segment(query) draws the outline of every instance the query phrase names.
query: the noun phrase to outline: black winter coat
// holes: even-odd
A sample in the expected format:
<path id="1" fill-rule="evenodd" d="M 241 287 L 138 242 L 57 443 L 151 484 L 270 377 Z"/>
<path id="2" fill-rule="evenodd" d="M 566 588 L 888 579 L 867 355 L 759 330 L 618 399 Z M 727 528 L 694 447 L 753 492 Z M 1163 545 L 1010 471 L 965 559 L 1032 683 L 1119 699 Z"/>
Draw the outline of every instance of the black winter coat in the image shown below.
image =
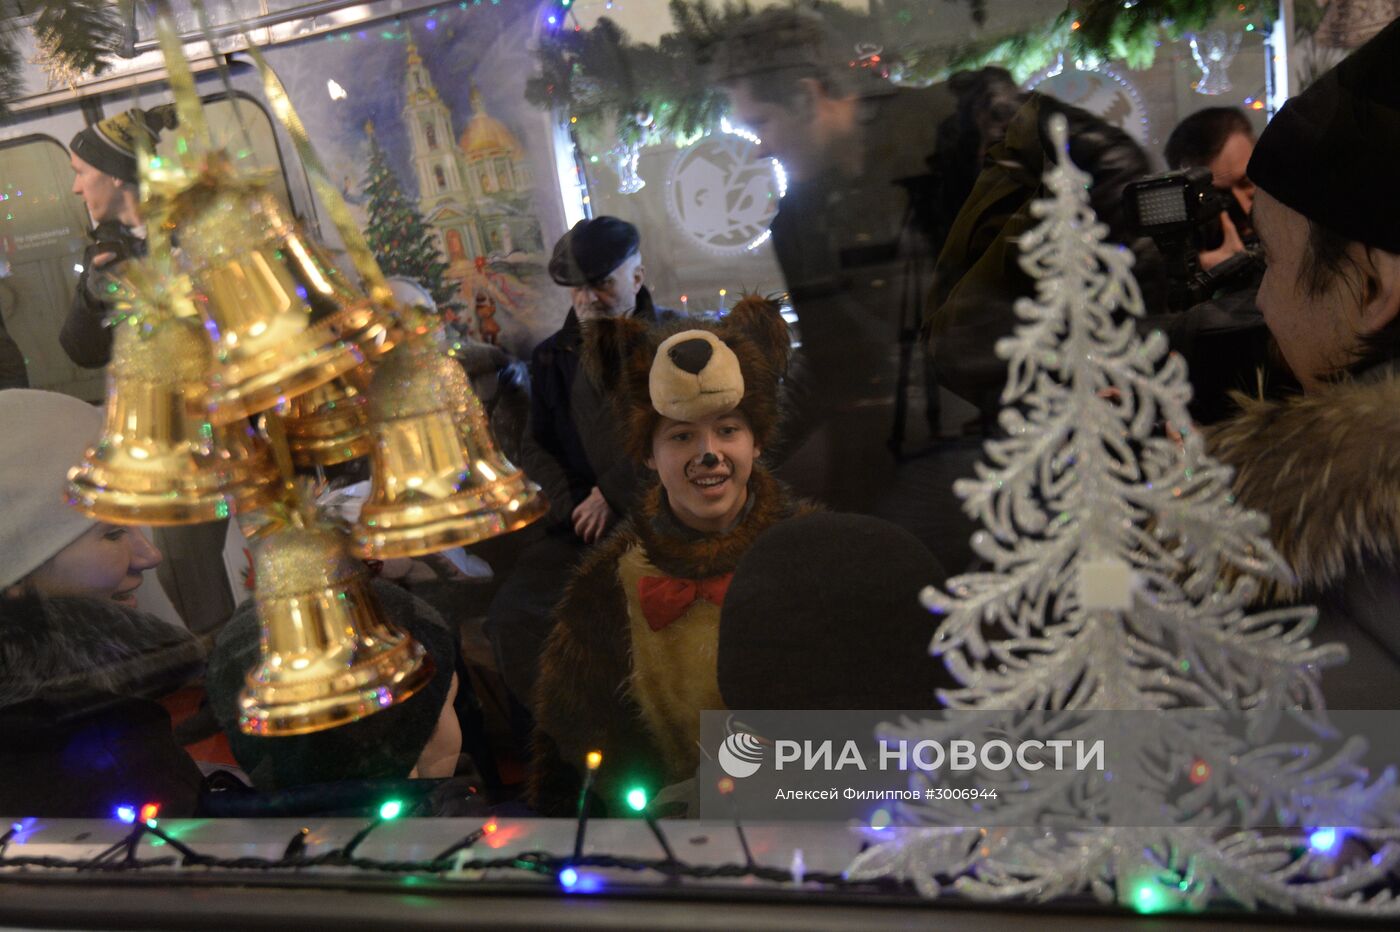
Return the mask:
<path id="1" fill-rule="evenodd" d="M 129 229 L 113 220 L 99 225 L 92 232 L 95 241 L 84 253 L 84 270 L 79 277 L 69 311 L 59 335 L 60 346 L 76 365 L 93 369 L 105 367 L 111 358 L 113 333 L 104 323 L 113 306 L 98 297 L 93 277 L 113 270 L 115 265 L 127 257 L 143 257 L 147 251 L 146 239 L 135 236 Z M 104 244 L 119 243 L 118 258 L 104 268 L 94 270 L 91 265 L 94 256 L 111 250 Z"/>
<path id="2" fill-rule="evenodd" d="M 169 715 L 154 700 L 187 684 L 202 671 L 202 647 L 187 631 L 111 601 L 85 598 L 0 598 L 0 736 L 0 811 L 16 816 L 111 818 L 116 805 L 160 802 L 163 816 L 193 816 L 203 779 L 197 767 L 173 737 Z"/>
<path id="3" fill-rule="evenodd" d="M 624 517 L 633 507 L 641 475 L 639 469 L 624 452 L 610 405 L 590 378 L 579 376 L 583 350 L 583 327 L 571 308 L 561 329 L 536 346 L 530 360 L 531 399 L 530 416 L 522 439 L 520 465 L 528 476 L 542 487 L 550 503 L 550 524 L 572 530 L 572 511 L 597 486 L 614 512 Z M 646 287 L 640 290 L 633 316 L 655 323 L 676 317 L 675 312 L 655 309 Z"/>
<path id="4" fill-rule="evenodd" d="M 983 171 L 957 217 L 938 259 L 925 323 L 940 382 L 950 390 L 978 406 L 988 416 L 995 416 L 1007 374 L 1005 361 L 995 355 L 996 340 L 1011 334 L 1018 320 L 1013 307 L 1016 299 L 1033 295 L 1033 282 L 1019 266 L 1018 236 L 1039 222 L 1030 212 L 1030 202 L 1043 196 L 1042 175 L 1051 163 L 1053 149 L 1047 130 L 1050 115 L 1061 112 L 1069 121 L 1070 159 L 1093 177 L 1089 200 L 1114 241 L 1129 244 L 1139 256 L 1134 269 L 1151 308 L 1158 303 L 1160 263 L 1150 240 L 1131 241 L 1122 204 L 1125 186 L 1150 172 L 1148 156 L 1129 135 L 1088 112 L 1041 95 L 1031 94 L 1008 126 L 1004 140 L 989 150 Z"/>

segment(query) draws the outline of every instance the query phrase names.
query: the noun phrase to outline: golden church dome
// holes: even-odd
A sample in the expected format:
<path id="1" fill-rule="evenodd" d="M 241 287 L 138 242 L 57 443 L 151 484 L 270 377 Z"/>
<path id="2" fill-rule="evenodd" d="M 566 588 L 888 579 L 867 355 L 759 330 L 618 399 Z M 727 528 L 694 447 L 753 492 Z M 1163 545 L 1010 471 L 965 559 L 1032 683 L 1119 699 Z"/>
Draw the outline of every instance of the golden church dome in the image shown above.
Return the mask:
<path id="1" fill-rule="evenodd" d="M 516 137 L 503 123 L 487 114 L 480 92 L 474 86 L 471 91 L 470 99 L 473 115 L 459 140 L 459 146 L 468 157 L 497 155 L 503 152 L 513 159 L 523 158 L 523 148 Z"/>

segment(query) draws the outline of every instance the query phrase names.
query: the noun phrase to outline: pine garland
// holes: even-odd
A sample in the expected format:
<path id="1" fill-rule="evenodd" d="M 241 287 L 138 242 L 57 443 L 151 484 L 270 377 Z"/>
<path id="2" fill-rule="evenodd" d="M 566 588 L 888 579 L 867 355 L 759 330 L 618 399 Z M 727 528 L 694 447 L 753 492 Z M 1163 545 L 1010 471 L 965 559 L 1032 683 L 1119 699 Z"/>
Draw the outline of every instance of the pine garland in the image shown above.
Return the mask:
<path id="1" fill-rule="evenodd" d="M 60 2 L 46 2 L 33 25 L 34 34 L 39 41 L 50 45 L 59 61 L 75 71 L 99 73 L 107 67 L 108 59 L 120 51 L 124 44 L 122 16 L 132 0 L 115 3 L 99 0 L 60 0 Z"/>
<path id="2" fill-rule="evenodd" d="M 109 60 L 126 46 L 126 37 L 123 25 L 133 0 L 119 0 L 115 3 L 102 0 L 47 0 L 38 7 L 38 13 L 31 26 L 36 42 L 45 52 L 49 68 L 71 74 L 101 74 L 108 66 Z M 0 4 L 0 118 L 9 114 L 8 103 L 24 93 L 26 63 L 18 51 L 16 20 L 32 11 L 35 4 L 4 0 Z"/>
<path id="3" fill-rule="evenodd" d="M 527 84 L 527 99 L 537 106 L 559 108 L 587 152 L 605 152 L 614 146 L 686 139 L 715 125 L 727 106 L 723 94 L 704 73 L 708 54 L 735 24 L 755 12 L 747 0 L 669 0 L 674 29 L 655 44 L 633 43 L 616 23 L 605 17 L 589 30 L 562 30 L 543 39 L 538 54 L 541 73 Z M 946 79 L 953 72 L 996 64 L 1009 70 L 1021 81 L 1058 57 L 1120 60 L 1136 70 L 1152 66 L 1158 45 L 1204 27 L 1219 14 L 1257 18 L 1273 16 L 1274 3 L 1256 0 L 1072 0 L 1062 12 L 1023 32 L 958 43 L 916 44 L 900 40 L 908 32 L 909 4 L 891 0 L 873 2 L 867 14 L 828 0 L 793 0 L 795 6 L 826 19 L 831 33 L 878 45 L 892 76 L 901 83 L 921 85 Z M 947 0 L 966 4 L 975 23 L 985 20 L 984 0 Z"/>

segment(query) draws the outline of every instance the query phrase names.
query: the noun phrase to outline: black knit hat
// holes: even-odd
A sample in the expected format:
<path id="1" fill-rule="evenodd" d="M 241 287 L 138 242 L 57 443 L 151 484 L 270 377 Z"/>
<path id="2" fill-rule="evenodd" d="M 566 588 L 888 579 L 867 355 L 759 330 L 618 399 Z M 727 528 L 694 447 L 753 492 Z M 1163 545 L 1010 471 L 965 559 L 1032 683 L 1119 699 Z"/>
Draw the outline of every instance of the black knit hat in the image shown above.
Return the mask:
<path id="1" fill-rule="evenodd" d="M 1304 216 L 1349 239 L 1400 254 L 1400 223 L 1396 217 L 1396 204 L 1400 204 L 1400 114 L 1400 20 L 1395 21 L 1295 98 L 1289 100 L 1261 134 L 1246 172 L 1256 185 Z"/>
<path id="2" fill-rule="evenodd" d="M 937 621 L 917 600 L 922 587 L 943 582 L 945 574 L 936 558 L 919 540 L 897 526 L 875 518 L 850 514 L 816 513 L 781 522 L 763 533 L 741 560 L 726 595 L 720 621 L 717 669 L 720 694 L 730 709 L 925 709 L 938 707 L 935 690 L 957 685 L 940 660 L 927 653 Z"/>
<path id="3" fill-rule="evenodd" d="M 450 687 L 456 653 L 454 636 L 438 614 L 426 603 L 393 584 L 377 580 L 373 584 L 374 593 L 389 620 L 423 645 L 435 665 L 435 674 L 427 687 L 403 702 L 343 726 L 305 735 L 270 737 L 248 736 L 239 731 L 237 701 L 245 676 L 260 660 L 260 628 L 252 599 L 242 604 L 221 632 L 208 663 L 207 690 L 211 706 L 237 760 L 259 790 L 270 791 L 296 786 L 349 780 L 405 778 L 412 770 L 437 724 Z"/>
<path id="4" fill-rule="evenodd" d="M 568 287 L 579 287 L 596 283 L 604 279 L 624 261 L 640 250 L 640 234 L 634 225 L 613 216 L 601 216 L 596 218 L 580 221 L 556 243 L 548 268 L 551 276 L 556 283 Z"/>
<path id="5" fill-rule="evenodd" d="M 70 150 L 84 161 L 106 174 L 133 184 L 137 183 L 139 175 L 136 158 L 138 143 L 143 136 L 149 147 L 153 150 L 160 131 L 176 126 L 175 106 L 168 104 L 145 111 L 135 108 L 105 119 L 86 127 L 75 135 L 70 143 Z"/>

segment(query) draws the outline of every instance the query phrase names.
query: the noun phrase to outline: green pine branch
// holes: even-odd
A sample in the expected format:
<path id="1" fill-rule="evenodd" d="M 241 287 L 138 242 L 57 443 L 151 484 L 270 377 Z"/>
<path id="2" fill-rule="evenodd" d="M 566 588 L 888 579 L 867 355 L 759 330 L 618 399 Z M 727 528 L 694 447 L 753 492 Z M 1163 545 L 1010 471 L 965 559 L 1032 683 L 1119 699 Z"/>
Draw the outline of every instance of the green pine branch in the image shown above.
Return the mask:
<path id="1" fill-rule="evenodd" d="M 128 38 L 124 27 L 132 0 L 46 0 L 41 4 L 7 0 L 0 0 L 0 118 L 9 114 L 8 104 L 25 93 L 28 64 L 19 51 L 19 20 L 37 7 L 38 12 L 30 27 L 39 46 L 49 52 L 56 63 L 74 71 L 99 74 L 109 67 L 110 60 L 126 47 Z"/>
<path id="2" fill-rule="evenodd" d="M 56 56 L 66 65 L 82 72 L 101 73 L 109 65 L 109 60 L 124 47 L 123 16 L 131 0 L 114 3 L 101 0 L 58 0 L 44 3 L 33 25 L 34 33 L 41 43 L 53 43 Z"/>
<path id="3" fill-rule="evenodd" d="M 556 109 L 567 118 L 586 151 L 601 154 L 619 143 L 630 144 L 660 137 L 682 138 L 713 127 L 728 105 L 704 67 L 735 24 L 754 13 L 749 0 L 669 0 L 674 29 L 652 44 L 632 42 L 617 24 L 605 16 L 590 30 L 563 30 L 544 39 L 538 51 L 539 73 L 528 81 L 526 97 L 534 106 Z M 1136 69 L 1151 67 L 1159 43 L 1204 27 L 1219 14 L 1271 17 L 1274 6 L 1269 0 L 1068 0 L 1062 10 L 1025 31 L 958 42 L 911 43 L 902 41 L 901 17 L 909 13 L 897 0 L 878 0 L 865 13 L 829 0 L 788 0 L 795 6 L 824 18 L 832 35 L 878 38 L 886 61 L 899 64 L 903 82 L 921 84 L 944 80 L 954 72 L 995 64 L 1009 69 L 1019 80 L 1053 63 L 1057 56 L 1119 60 Z M 966 4 L 975 23 L 985 21 L 984 0 L 947 0 Z"/>

